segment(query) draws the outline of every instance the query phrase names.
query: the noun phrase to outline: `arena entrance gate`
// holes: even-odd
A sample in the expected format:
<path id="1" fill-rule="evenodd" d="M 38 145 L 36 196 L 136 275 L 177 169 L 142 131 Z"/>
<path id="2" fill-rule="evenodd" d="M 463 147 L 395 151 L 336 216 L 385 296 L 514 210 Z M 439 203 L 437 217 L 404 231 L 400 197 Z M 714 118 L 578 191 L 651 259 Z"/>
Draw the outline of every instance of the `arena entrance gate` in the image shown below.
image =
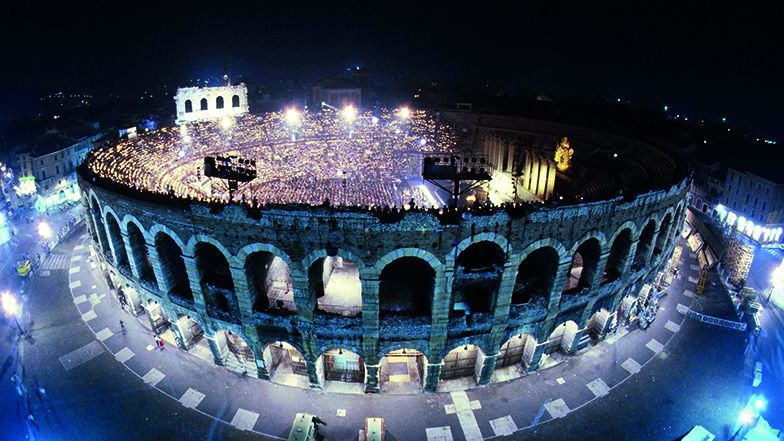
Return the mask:
<path id="1" fill-rule="evenodd" d="M 388 352 L 380 361 L 379 377 L 381 386 L 381 391 L 385 393 L 403 394 L 418 393 L 423 391 L 423 384 L 426 374 L 426 367 L 427 361 L 425 356 L 422 352 L 412 349 L 402 349 Z"/>
<path id="2" fill-rule="evenodd" d="M 145 308 L 152 331 L 157 334 L 163 334 L 169 327 L 169 322 L 160 305 L 157 301 L 150 299 L 146 304 Z"/>
<path id="3" fill-rule="evenodd" d="M 364 361 L 359 355 L 349 351 L 340 349 L 336 350 L 332 349 L 324 353 L 323 358 L 324 376 L 326 381 L 337 381 L 351 383 L 364 383 L 365 371 Z"/>
<path id="4" fill-rule="evenodd" d="M 228 330 L 221 330 L 216 333 L 214 338 L 224 361 L 224 366 L 228 369 L 254 377 L 258 377 L 258 371 L 255 360 L 255 357 L 252 350 L 240 336 Z"/>
<path id="5" fill-rule="evenodd" d="M 450 380 L 462 378 L 471 377 L 476 380 L 481 372 L 484 355 L 479 347 L 475 345 L 469 344 L 452 350 L 443 359 L 440 377 L 441 380 Z"/>
<path id="6" fill-rule="evenodd" d="M 296 348 L 285 342 L 279 341 L 270 344 L 266 346 L 263 352 L 263 357 L 270 377 L 270 381 L 280 384 L 305 388 L 309 388 L 309 381 L 307 365 L 304 357 Z"/>

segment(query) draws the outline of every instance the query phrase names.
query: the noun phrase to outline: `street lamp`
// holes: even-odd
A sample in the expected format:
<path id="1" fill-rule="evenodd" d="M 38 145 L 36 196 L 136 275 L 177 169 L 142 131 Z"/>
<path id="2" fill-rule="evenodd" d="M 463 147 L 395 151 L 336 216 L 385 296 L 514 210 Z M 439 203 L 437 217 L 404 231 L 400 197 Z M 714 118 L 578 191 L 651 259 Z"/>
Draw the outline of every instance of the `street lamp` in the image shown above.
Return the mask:
<path id="1" fill-rule="evenodd" d="M 778 286 L 782 285 L 784 282 L 784 260 L 783 262 L 773 270 L 770 281 L 771 285 L 768 291 L 768 296 L 767 300 L 770 301 L 772 296 L 773 290 Z"/>
<path id="2" fill-rule="evenodd" d="M 43 221 L 38 224 L 38 232 L 41 237 L 48 240 L 52 236 L 53 232 L 51 227 L 47 222 Z"/>
<path id="3" fill-rule="evenodd" d="M 7 317 L 12 317 L 19 331 L 20 335 L 24 334 L 24 330 L 19 323 L 17 318 L 21 313 L 21 306 L 18 302 L 16 298 L 8 291 L 4 291 L 0 296 L 0 303 L 4 312 Z"/>

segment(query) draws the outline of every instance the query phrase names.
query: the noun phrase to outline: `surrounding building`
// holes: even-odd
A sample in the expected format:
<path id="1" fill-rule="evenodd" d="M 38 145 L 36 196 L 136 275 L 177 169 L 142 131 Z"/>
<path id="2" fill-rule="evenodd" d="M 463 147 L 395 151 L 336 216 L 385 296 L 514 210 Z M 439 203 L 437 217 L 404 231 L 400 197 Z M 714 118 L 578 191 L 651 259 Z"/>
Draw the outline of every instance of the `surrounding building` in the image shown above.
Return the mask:
<path id="1" fill-rule="evenodd" d="M 242 83 L 237 85 L 232 85 L 212 87 L 191 87 L 179 88 L 174 98 L 176 105 L 176 120 L 177 124 L 244 114 L 249 112 L 247 86 Z"/>
<path id="2" fill-rule="evenodd" d="M 347 105 L 351 105 L 358 107 L 362 107 L 363 89 L 362 83 L 353 78 L 346 78 L 334 76 L 323 79 L 312 87 L 312 99 L 311 104 L 316 107 L 324 103 L 335 108 L 341 108 Z"/>
<path id="3" fill-rule="evenodd" d="M 34 180 L 36 193 L 32 197 L 31 201 L 37 209 L 42 211 L 53 207 L 70 200 L 78 200 L 80 194 L 75 177 L 75 169 L 84 159 L 87 154 L 104 135 L 98 134 L 75 139 L 55 130 L 50 130 L 38 139 L 34 147 L 22 153 L 17 154 L 17 169 L 20 182 Z"/>

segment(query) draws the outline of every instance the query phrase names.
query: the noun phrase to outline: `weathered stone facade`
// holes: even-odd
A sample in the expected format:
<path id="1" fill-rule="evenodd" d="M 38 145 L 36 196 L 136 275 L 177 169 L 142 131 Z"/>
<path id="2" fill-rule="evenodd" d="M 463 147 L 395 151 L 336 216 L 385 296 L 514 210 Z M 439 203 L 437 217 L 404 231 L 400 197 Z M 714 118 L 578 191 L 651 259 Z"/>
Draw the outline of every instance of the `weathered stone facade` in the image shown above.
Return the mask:
<path id="1" fill-rule="evenodd" d="M 360 355 L 364 360 L 366 391 L 379 391 L 379 363 L 387 352 L 404 348 L 420 350 L 427 359 L 424 389 L 436 390 L 444 357 L 454 348 L 475 344 L 481 351 L 476 377 L 478 385 L 489 383 L 501 346 L 513 336 L 529 333 L 538 343 L 526 357 L 526 368 L 534 371 L 547 348 L 548 338 L 560 324 L 573 320 L 578 329 L 558 341 L 564 352 L 575 352 L 597 311 L 613 313 L 627 294 L 634 294 L 661 269 L 670 256 L 683 220 L 688 179 L 665 190 L 653 191 L 623 202 L 620 198 L 574 206 L 542 207 L 518 218 L 501 209 L 483 216 L 465 216 L 456 224 L 443 225 L 435 214 L 410 211 L 398 223 L 382 223 L 374 215 L 326 208 L 262 209 L 258 219 L 241 206 L 231 205 L 218 210 L 202 204 L 167 206 L 154 204 L 110 192 L 79 177 L 92 236 L 114 274 L 140 296 L 142 304 L 154 300 L 172 321 L 183 313 L 200 324 L 219 365 L 225 362 L 216 342 L 218 330 L 228 330 L 241 337 L 253 351 L 259 378 L 267 375 L 263 353 L 268 344 L 285 341 L 303 354 L 312 388 L 324 383 L 318 356 L 331 349 L 344 349 Z M 497 269 L 501 279 L 488 312 L 464 316 L 453 311 L 453 285 L 458 269 L 456 261 L 471 245 L 490 241 L 503 252 L 503 266 Z M 404 256 L 423 260 L 434 272 L 430 316 L 382 315 L 379 311 L 379 290 L 383 268 Z M 329 255 L 340 256 L 356 264 L 362 289 L 361 314 L 351 317 L 326 314 L 316 307 L 316 296 L 308 275 L 312 264 Z M 249 285 L 248 258 L 263 251 L 282 259 L 288 267 L 297 312 L 259 310 Z M 534 293 L 532 301 L 514 301 L 520 267 L 529 255 L 545 247 L 553 257 L 554 276 L 542 282 L 546 292 Z M 216 291 L 205 278 L 205 265 L 221 266 L 220 258 L 201 264 L 196 257 L 202 244 L 210 244 L 224 257 L 230 279 Z M 599 245 L 595 260 L 583 262 L 586 277 L 577 288 L 565 288 L 575 253 L 587 240 Z M 617 237 L 630 238 L 619 252 L 611 252 Z M 162 245 L 164 236 L 177 245 L 178 255 Z M 225 294 L 225 305 L 216 304 L 216 292 Z M 537 286 L 539 274 L 532 274 L 530 286 Z M 187 280 L 178 280 L 177 274 L 186 274 Z M 182 338 L 174 323 L 175 336 Z"/>

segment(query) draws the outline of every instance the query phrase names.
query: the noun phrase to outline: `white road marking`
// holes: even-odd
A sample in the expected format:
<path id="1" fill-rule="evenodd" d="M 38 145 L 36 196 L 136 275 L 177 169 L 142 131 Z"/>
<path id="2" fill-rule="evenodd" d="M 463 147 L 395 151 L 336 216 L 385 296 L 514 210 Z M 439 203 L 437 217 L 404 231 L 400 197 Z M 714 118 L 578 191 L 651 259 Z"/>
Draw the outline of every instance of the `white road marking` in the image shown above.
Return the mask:
<path id="1" fill-rule="evenodd" d="M 151 344 L 149 345 L 148 345 L 144 348 L 148 351 L 152 351 L 155 347 L 155 346 Z"/>
<path id="2" fill-rule="evenodd" d="M 544 406 L 545 408 L 553 419 L 562 417 L 567 415 L 570 411 L 564 400 L 559 398 L 559 399 L 545 403 Z"/>
<path id="3" fill-rule="evenodd" d="M 73 299 L 73 302 L 77 305 L 83 303 L 87 301 L 87 299 L 86 295 L 79 295 Z"/>
<path id="4" fill-rule="evenodd" d="M 76 251 L 84 249 L 84 245 L 80 244 L 74 247 L 75 252 Z"/>
<path id="5" fill-rule="evenodd" d="M 69 270 L 69 274 L 75 274 L 79 272 L 80 272 L 81 268 L 78 266 L 74 266 L 76 267 L 71 267 Z"/>
<path id="6" fill-rule="evenodd" d="M 101 302 L 106 296 L 105 294 L 100 295 L 100 296 L 95 293 L 92 293 L 89 297 L 89 301 L 94 305 L 100 304 Z"/>
<path id="7" fill-rule="evenodd" d="M 97 341 L 92 341 L 92 342 L 82 347 L 60 357 L 59 359 L 65 370 L 70 370 L 96 357 L 105 351 L 104 346 Z"/>
<path id="8" fill-rule="evenodd" d="M 70 283 L 69 286 L 70 289 L 74 289 L 80 287 L 81 287 L 81 281 L 79 280 L 77 280 Z"/>
<path id="9" fill-rule="evenodd" d="M 655 339 L 651 339 L 646 345 L 647 349 L 648 348 L 656 354 L 657 354 L 662 351 L 663 347 L 663 345 Z"/>
<path id="10" fill-rule="evenodd" d="M 466 441 L 481 441 L 483 438 L 473 411 L 481 407 L 478 401 L 474 402 L 470 401 L 465 391 L 450 392 L 454 404 L 450 407 L 444 406 L 448 414 L 453 412 L 457 414 L 460 426 L 463 431 Z"/>
<path id="11" fill-rule="evenodd" d="M 691 283 L 695 283 L 695 285 L 698 281 L 698 278 L 690 276 L 689 278 L 688 276 L 688 281 Z"/>
<path id="12" fill-rule="evenodd" d="M 91 310 L 81 315 L 81 317 L 83 321 L 87 322 L 96 318 L 98 316 L 97 315 L 94 310 Z"/>
<path id="13" fill-rule="evenodd" d="M 117 360 L 122 363 L 124 363 L 135 355 L 129 348 L 125 347 L 119 351 L 115 354 L 114 355 Z"/>
<path id="14" fill-rule="evenodd" d="M 206 395 L 194 389 L 189 388 L 182 396 L 178 401 L 184 406 L 190 408 L 196 408 L 205 397 Z"/>
<path id="15" fill-rule="evenodd" d="M 564 378 L 562 377 L 560 377 L 555 380 L 560 386 L 566 382 Z"/>
<path id="16" fill-rule="evenodd" d="M 505 436 L 513 434 L 518 428 L 516 424 L 510 415 L 496 419 L 490 420 L 490 424 L 496 436 Z"/>
<path id="17" fill-rule="evenodd" d="M 665 328 L 673 332 L 678 332 L 680 328 L 680 325 L 677 324 L 669 320 L 668 320 L 666 324 L 665 323 Z"/>
<path id="18" fill-rule="evenodd" d="M 73 255 L 72 259 L 71 257 L 71 262 L 77 262 L 81 260 L 82 258 L 82 256 L 80 255 Z"/>
<path id="19" fill-rule="evenodd" d="M 233 418 L 230 424 L 236 427 L 241 430 L 252 430 L 257 420 L 258 420 L 259 414 L 240 408 L 239 408 Z"/>
<path id="20" fill-rule="evenodd" d="M 586 385 L 596 397 L 600 397 L 608 394 L 610 390 L 609 386 L 600 378 L 598 378 L 591 382 L 586 384 Z"/>
<path id="21" fill-rule="evenodd" d="M 687 314 L 690 308 L 687 306 L 679 303 L 676 307 L 676 311 L 681 314 Z"/>
<path id="22" fill-rule="evenodd" d="M 635 374 L 641 371 L 641 365 L 633 359 L 629 358 L 625 361 L 620 365 L 625 369 L 625 370 L 631 374 Z"/>
<path id="23" fill-rule="evenodd" d="M 426 433 L 427 441 L 454 441 L 454 439 L 451 432 L 451 428 L 448 426 L 444 426 L 442 427 L 426 428 Z"/>
<path id="24" fill-rule="evenodd" d="M 695 271 L 699 271 L 701 270 L 700 266 L 699 266 L 695 264 L 691 264 L 690 267 L 691 269 Z"/>
<path id="25" fill-rule="evenodd" d="M 158 384 L 166 375 L 154 368 L 151 368 L 141 379 L 147 384 L 154 386 Z"/>
<path id="26" fill-rule="evenodd" d="M 107 328 L 105 328 L 95 334 L 96 338 L 101 341 L 103 341 L 114 335 L 112 331 Z"/>
<path id="27" fill-rule="evenodd" d="M 693 291 L 688 290 L 684 290 L 683 294 L 684 294 L 685 297 L 690 298 L 694 298 L 695 295 Z"/>
<path id="28" fill-rule="evenodd" d="M 345 417 L 346 415 L 346 409 L 337 409 L 336 414 L 337 417 Z"/>

